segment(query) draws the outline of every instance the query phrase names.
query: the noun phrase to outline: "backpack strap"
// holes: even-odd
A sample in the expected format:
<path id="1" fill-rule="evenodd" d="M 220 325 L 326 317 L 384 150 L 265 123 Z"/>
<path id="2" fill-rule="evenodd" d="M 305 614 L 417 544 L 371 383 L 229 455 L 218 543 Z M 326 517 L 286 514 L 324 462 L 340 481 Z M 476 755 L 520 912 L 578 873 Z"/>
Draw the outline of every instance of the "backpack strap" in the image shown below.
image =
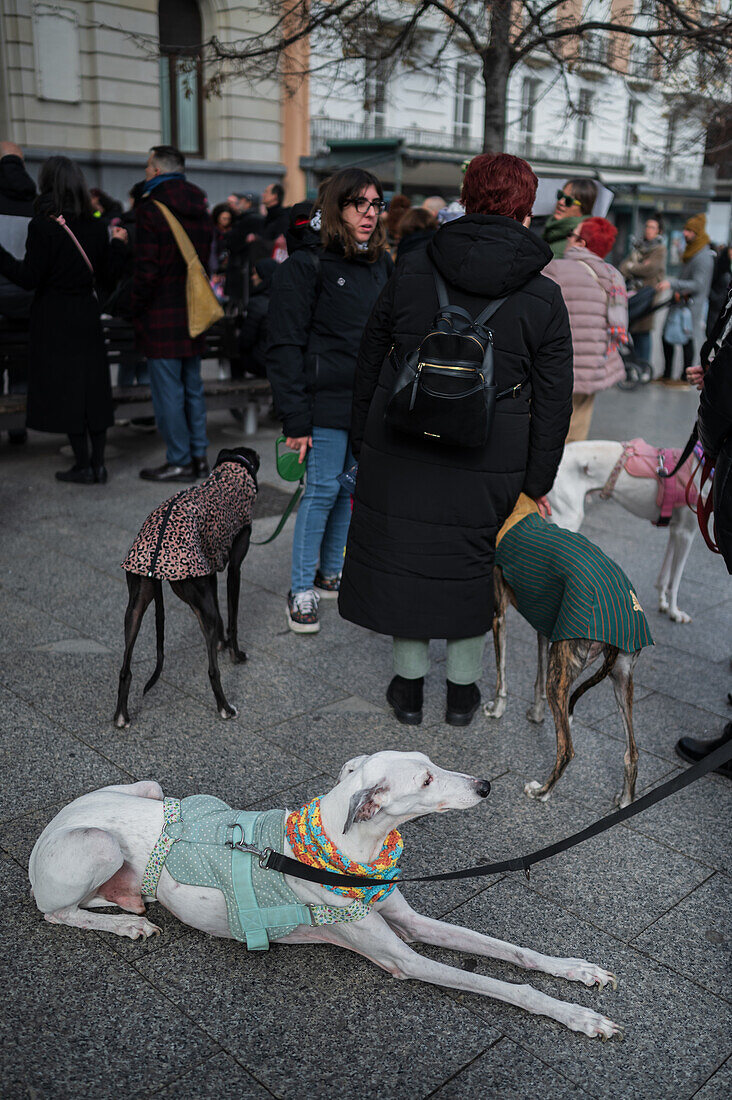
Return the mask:
<path id="1" fill-rule="evenodd" d="M 433 263 L 433 275 L 441 311 L 447 311 L 464 317 L 469 320 L 471 324 L 477 328 L 482 327 L 497 311 L 505 302 L 508 296 L 492 301 L 487 305 L 474 320 L 468 311 L 450 303 L 447 287 L 443 278 Z"/>
<path id="2" fill-rule="evenodd" d="M 477 328 L 483 327 L 484 325 L 508 299 L 509 295 L 502 298 L 493 300 L 473 321 L 473 325 Z"/>

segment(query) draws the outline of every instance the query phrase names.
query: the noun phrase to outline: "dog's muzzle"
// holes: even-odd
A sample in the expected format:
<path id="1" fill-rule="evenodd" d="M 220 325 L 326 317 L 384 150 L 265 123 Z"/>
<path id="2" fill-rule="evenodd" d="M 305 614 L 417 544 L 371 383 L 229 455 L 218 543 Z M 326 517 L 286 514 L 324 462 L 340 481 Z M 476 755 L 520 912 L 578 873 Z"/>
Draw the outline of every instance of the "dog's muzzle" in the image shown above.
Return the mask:
<path id="1" fill-rule="evenodd" d="M 481 798 L 486 798 L 489 794 L 491 789 L 491 785 L 489 781 L 484 779 L 479 780 L 474 780 L 476 791 Z"/>

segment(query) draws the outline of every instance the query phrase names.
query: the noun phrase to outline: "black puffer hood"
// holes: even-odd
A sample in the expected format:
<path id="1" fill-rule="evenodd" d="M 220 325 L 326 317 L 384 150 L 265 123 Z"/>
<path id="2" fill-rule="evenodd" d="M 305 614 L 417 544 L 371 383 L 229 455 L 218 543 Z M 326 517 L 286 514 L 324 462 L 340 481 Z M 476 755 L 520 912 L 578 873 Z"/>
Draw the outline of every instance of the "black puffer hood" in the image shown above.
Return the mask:
<path id="1" fill-rule="evenodd" d="M 548 245 L 514 219 L 496 215 L 468 214 L 441 227 L 427 247 L 428 254 L 448 283 L 469 293 L 494 298 L 513 293 L 541 271 L 552 260 L 552 252 Z"/>

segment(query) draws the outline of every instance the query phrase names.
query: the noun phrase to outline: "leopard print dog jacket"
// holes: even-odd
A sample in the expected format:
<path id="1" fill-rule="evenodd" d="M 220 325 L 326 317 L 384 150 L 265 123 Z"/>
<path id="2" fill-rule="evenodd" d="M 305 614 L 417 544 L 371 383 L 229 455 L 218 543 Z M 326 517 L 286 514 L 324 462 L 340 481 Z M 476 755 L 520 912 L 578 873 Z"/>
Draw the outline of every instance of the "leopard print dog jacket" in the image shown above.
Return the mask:
<path id="1" fill-rule="evenodd" d="M 257 492 L 256 482 L 249 470 L 242 464 L 226 461 L 215 467 L 205 481 L 186 489 L 164 502 L 148 516 L 122 564 L 122 568 L 129 573 L 171 581 L 203 576 L 222 571 L 226 566 L 234 536 L 247 524 L 251 523 L 252 511 Z"/>

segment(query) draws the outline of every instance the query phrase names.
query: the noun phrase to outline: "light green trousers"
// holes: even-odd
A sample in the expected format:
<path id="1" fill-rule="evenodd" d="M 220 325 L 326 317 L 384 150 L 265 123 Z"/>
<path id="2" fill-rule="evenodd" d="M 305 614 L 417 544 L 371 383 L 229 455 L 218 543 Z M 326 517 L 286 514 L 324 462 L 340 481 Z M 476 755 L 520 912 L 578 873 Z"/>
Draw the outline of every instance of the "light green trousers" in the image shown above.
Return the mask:
<path id="1" fill-rule="evenodd" d="M 485 640 L 485 635 L 460 639 L 447 640 L 446 678 L 453 683 L 463 685 L 475 683 L 482 678 L 483 655 Z M 402 639 L 393 637 L 393 672 L 406 679 L 416 679 L 426 676 L 430 666 L 429 651 L 429 640 Z"/>

